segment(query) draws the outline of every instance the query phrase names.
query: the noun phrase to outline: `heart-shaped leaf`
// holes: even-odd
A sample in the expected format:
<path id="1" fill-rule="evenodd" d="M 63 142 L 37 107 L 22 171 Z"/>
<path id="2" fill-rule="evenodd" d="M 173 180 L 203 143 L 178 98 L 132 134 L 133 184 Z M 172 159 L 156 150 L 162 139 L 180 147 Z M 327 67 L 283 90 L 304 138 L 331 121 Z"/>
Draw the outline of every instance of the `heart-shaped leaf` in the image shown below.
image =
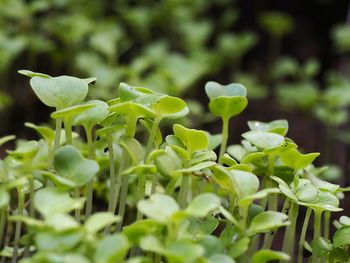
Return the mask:
<path id="1" fill-rule="evenodd" d="M 243 133 L 242 136 L 244 138 L 250 142 L 254 145 L 265 150 L 265 149 L 269 149 L 274 148 L 281 146 L 284 142 L 284 137 L 278 134 L 270 132 L 260 131 L 248 131 L 250 132 Z"/>
<path id="2" fill-rule="evenodd" d="M 106 119 L 109 113 L 108 104 L 102 101 L 98 100 L 94 100 L 86 102 L 86 104 L 93 104 L 94 106 L 81 113 L 77 115 L 73 118 L 73 125 L 82 125 L 86 127 L 90 127 L 90 129 L 94 125 Z"/>
<path id="3" fill-rule="evenodd" d="M 206 93 L 210 100 L 214 99 L 220 96 L 224 96 L 229 97 L 238 96 L 245 97 L 247 94 L 246 88 L 241 84 L 235 83 L 230 84 L 226 85 L 222 85 L 216 82 L 212 81 L 206 83 L 205 88 Z"/>
<path id="4" fill-rule="evenodd" d="M 88 84 L 85 80 L 69 76 L 50 77 L 44 76 L 35 76 L 30 79 L 30 84 L 35 93 L 38 97 L 45 105 L 59 109 L 65 108 L 82 102 L 86 96 L 88 92 Z"/>
<path id="5" fill-rule="evenodd" d="M 207 149 L 209 143 L 207 134 L 203 131 L 194 129 L 190 129 L 183 126 L 179 124 L 175 124 L 173 127 L 174 132 L 175 136 L 181 140 L 181 141 L 186 147 L 191 156 L 194 152 Z"/>
<path id="6" fill-rule="evenodd" d="M 317 157 L 321 154 L 317 153 L 302 154 L 297 151 L 298 150 L 292 149 L 290 149 L 290 150 L 282 152 L 280 156 L 283 163 L 284 164 L 293 168 L 296 170 L 304 169 L 306 167 L 314 161 L 316 157 Z"/>
<path id="7" fill-rule="evenodd" d="M 189 110 L 184 101 L 176 97 L 168 96 L 162 96 L 157 102 L 152 105 L 152 109 L 156 114 L 159 119 L 166 119 L 164 118 L 171 119 L 180 118 L 188 114 Z"/>
<path id="8" fill-rule="evenodd" d="M 106 236 L 98 243 L 94 257 L 96 263 L 97 262 L 104 263 L 123 262 L 129 249 L 130 245 L 128 239 L 122 234 L 113 234 L 115 235 Z"/>
<path id="9" fill-rule="evenodd" d="M 248 101 L 246 97 L 238 96 L 229 97 L 225 96 L 220 96 L 213 99 L 209 102 L 209 108 L 211 112 L 212 113 L 217 116 L 219 116 L 225 119 L 228 119 L 235 116 L 239 114 L 245 109 L 248 104 Z"/>
<path id="10" fill-rule="evenodd" d="M 260 213 L 253 218 L 249 228 L 248 230 L 251 235 L 253 235 L 259 233 L 263 233 L 276 229 L 280 227 L 289 225 L 291 223 L 288 221 L 288 217 L 286 214 L 278 212 L 272 211 L 268 211 Z"/>
<path id="11" fill-rule="evenodd" d="M 248 125 L 250 129 L 250 130 L 255 131 L 259 130 L 264 131 L 276 133 L 281 135 L 284 136 L 287 134 L 289 125 L 287 120 L 273 120 L 275 121 L 268 122 L 252 121 L 248 121 Z"/>
<path id="12" fill-rule="evenodd" d="M 219 197 L 211 193 L 205 193 L 195 197 L 191 203 L 188 206 L 185 211 L 189 214 L 196 217 L 204 217 L 208 215 L 211 212 L 215 210 L 219 209 L 220 205 L 221 205 L 221 201 Z"/>
<path id="13" fill-rule="evenodd" d="M 80 187 L 85 185 L 96 175 L 99 170 L 99 166 L 97 162 L 93 160 L 87 159 L 83 157 L 78 149 L 71 145 L 67 145 L 62 147 L 55 153 L 54 162 L 54 167 L 58 174 L 68 180 L 72 182 L 75 187 Z"/>
<path id="14" fill-rule="evenodd" d="M 166 195 L 160 194 L 153 194 L 149 199 L 140 201 L 137 206 L 140 211 L 149 218 L 153 219 L 159 222 L 164 224 L 168 223 L 173 214 L 179 211 L 179 207 L 175 200 L 171 197 Z"/>
<path id="15" fill-rule="evenodd" d="M 64 213 L 69 212 L 75 209 L 78 209 L 82 207 L 84 203 L 84 198 L 76 199 L 71 198 L 68 192 L 61 190 L 57 188 L 50 187 L 46 187 L 37 191 L 34 196 L 34 204 L 36 209 L 45 217 L 58 213 Z"/>

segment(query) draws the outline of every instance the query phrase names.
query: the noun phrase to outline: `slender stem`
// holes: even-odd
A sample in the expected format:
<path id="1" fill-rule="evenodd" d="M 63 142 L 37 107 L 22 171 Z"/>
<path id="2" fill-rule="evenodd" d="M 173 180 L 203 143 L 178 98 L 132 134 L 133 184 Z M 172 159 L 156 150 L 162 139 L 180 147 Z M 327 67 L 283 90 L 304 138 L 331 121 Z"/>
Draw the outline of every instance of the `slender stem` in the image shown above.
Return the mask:
<path id="1" fill-rule="evenodd" d="M 109 196 L 108 211 L 111 212 L 112 212 L 112 208 L 113 200 L 115 193 L 115 187 L 116 177 L 115 168 L 114 155 L 113 138 L 111 134 L 109 134 L 107 135 L 107 139 L 109 158 L 110 177 L 110 189 Z"/>
<path id="2" fill-rule="evenodd" d="M 30 202 L 29 207 L 29 216 L 33 218 L 35 217 L 35 209 L 33 200 L 34 198 L 34 190 L 35 192 L 34 179 L 32 175 L 29 179 L 29 190 L 30 188 L 29 198 Z M 25 257 L 29 255 L 30 251 L 30 244 L 27 244 L 25 247 L 24 253 L 23 254 Z"/>
<path id="3" fill-rule="evenodd" d="M 72 136 L 72 129 L 71 120 L 69 119 L 65 119 L 64 124 L 66 140 L 66 144 L 69 145 L 71 145 L 73 141 Z"/>
<path id="4" fill-rule="evenodd" d="M 151 151 L 153 143 L 154 143 L 155 137 L 156 136 L 160 121 L 160 119 L 156 117 L 153 122 L 153 124 L 150 133 L 146 148 L 145 160 L 147 158 Z"/>
<path id="5" fill-rule="evenodd" d="M 222 163 L 221 159 L 224 154 L 226 151 L 227 143 L 228 139 L 229 125 L 229 118 L 222 118 L 223 123 L 222 128 L 222 141 L 220 149 L 219 158 L 219 163 L 222 164 Z"/>
<path id="6" fill-rule="evenodd" d="M 75 217 L 78 222 L 80 222 L 81 218 L 81 212 L 79 208 L 75 209 Z M 77 186 L 74 190 L 74 197 L 78 199 L 79 197 L 80 199 L 80 192 L 78 187 Z"/>
<path id="7" fill-rule="evenodd" d="M 290 209 L 288 214 L 290 222 L 291 222 L 289 226 L 287 226 L 284 237 L 282 251 L 292 256 L 294 255 L 294 246 L 296 227 L 297 219 L 299 211 L 299 205 L 292 201 Z"/>
<path id="8" fill-rule="evenodd" d="M 57 119 L 56 121 L 55 136 L 54 143 L 54 147 L 53 152 L 56 152 L 59 147 L 60 143 L 61 134 L 62 126 L 62 119 Z"/>
<path id="9" fill-rule="evenodd" d="M 14 243 L 12 259 L 11 261 L 12 263 L 16 263 L 17 261 L 19 245 L 19 241 L 21 234 L 22 222 L 18 221 L 19 222 L 16 222 L 15 232 Z M 18 215 L 23 215 L 24 208 L 25 202 L 25 198 L 24 194 L 22 190 L 22 187 L 18 187 L 17 189 L 18 195 Z"/>
<path id="10" fill-rule="evenodd" d="M 151 191 L 151 195 L 155 194 L 156 193 L 156 189 L 158 180 L 158 173 L 154 173 L 156 174 L 153 174 L 152 178 Z"/>
<path id="11" fill-rule="evenodd" d="M 5 238 L 4 234 L 5 235 L 7 216 L 7 205 L 0 210 L 0 251 L 1 251 L 3 247 L 3 243 Z"/>
<path id="12" fill-rule="evenodd" d="M 92 211 L 93 197 L 93 178 L 88 182 L 87 187 L 87 199 L 86 204 L 85 219 L 86 219 L 90 216 Z M 89 158 L 91 159 L 95 159 L 95 152 L 93 144 L 92 132 L 92 128 L 90 127 L 85 127 L 86 137 L 87 137 L 87 141 L 89 152 Z"/>
<path id="13" fill-rule="evenodd" d="M 314 231 L 313 242 L 315 242 L 321 235 L 321 223 L 322 211 L 319 211 L 315 210 L 314 213 Z M 312 263 L 314 263 L 318 261 L 316 253 L 313 253 L 312 256 Z"/>
<path id="14" fill-rule="evenodd" d="M 155 254 L 154 261 L 154 263 L 161 263 L 161 255 L 157 254 Z"/>
<path id="15" fill-rule="evenodd" d="M 264 249 L 270 249 L 272 245 L 273 240 L 276 234 L 276 231 L 274 231 L 270 233 L 266 233 L 264 237 L 263 248 Z M 278 196 L 276 195 L 272 195 L 271 197 L 270 195 L 269 210 L 272 211 L 277 211 L 278 207 Z M 290 200 L 286 199 L 283 206 L 283 209 L 286 210 L 286 206 L 287 208 L 289 205 L 289 201 Z"/>
<path id="16" fill-rule="evenodd" d="M 181 183 L 180 190 L 178 198 L 178 202 L 181 209 L 182 207 L 182 209 L 186 207 L 188 194 L 190 181 L 190 175 L 188 174 L 183 174 Z"/>
<path id="17" fill-rule="evenodd" d="M 248 211 L 249 207 L 247 206 L 241 206 L 240 209 L 240 224 L 242 231 L 245 231 L 247 225 Z"/>
<path id="18" fill-rule="evenodd" d="M 324 216 L 324 237 L 327 239 L 329 239 L 329 230 L 330 220 L 331 212 L 327 211 L 325 211 Z"/>
<path id="19" fill-rule="evenodd" d="M 233 192 L 229 192 L 229 210 L 231 214 L 235 214 L 234 213 L 236 202 L 235 194 Z"/>
<path id="20" fill-rule="evenodd" d="M 309 221 L 311 214 L 312 211 L 311 208 L 307 208 L 305 216 L 303 225 L 302 230 L 300 237 L 298 251 L 298 263 L 302 263 L 303 261 L 303 249 L 305 241 L 306 234 L 309 222 Z"/>
<path id="21" fill-rule="evenodd" d="M 122 187 L 120 197 L 120 202 L 118 211 L 118 215 L 119 215 L 121 219 L 118 223 L 117 226 L 117 232 L 120 232 L 122 228 L 125 211 L 126 205 L 127 196 L 128 188 L 128 176 L 126 175 L 124 175 L 122 179 Z"/>
<path id="22" fill-rule="evenodd" d="M 138 201 L 143 200 L 145 195 L 146 179 L 146 174 L 142 173 L 138 175 Z M 142 218 L 142 214 L 139 209 L 138 211 L 137 209 L 137 215 L 136 220 L 141 220 Z"/>
<path id="23" fill-rule="evenodd" d="M 122 190 L 123 184 L 122 180 L 124 176 L 123 176 L 122 172 L 123 172 L 126 166 L 128 161 L 127 158 L 125 151 L 123 149 L 121 160 L 119 166 L 118 172 L 116 176 L 116 181 L 114 186 L 115 188 L 114 197 L 113 195 L 112 203 L 111 212 L 115 213 L 119 198 L 120 192 Z"/>

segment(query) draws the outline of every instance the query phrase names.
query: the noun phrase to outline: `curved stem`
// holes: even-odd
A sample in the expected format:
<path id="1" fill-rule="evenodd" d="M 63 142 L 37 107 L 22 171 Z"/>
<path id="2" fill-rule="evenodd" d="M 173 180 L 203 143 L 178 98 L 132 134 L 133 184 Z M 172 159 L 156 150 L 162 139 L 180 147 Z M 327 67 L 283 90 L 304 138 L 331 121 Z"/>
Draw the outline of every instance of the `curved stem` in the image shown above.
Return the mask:
<path id="1" fill-rule="evenodd" d="M 87 189 L 87 199 L 86 203 L 85 220 L 90 216 L 92 211 L 93 197 L 93 178 L 88 182 Z M 93 143 L 92 132 L 92 128 L 90 127 L 84 127 L 85 129 L 87 140 L 88 147 L 89 151 L 89 158 L 94 160 L 95 158 L 95 153 Z"/>
<path id="2" fill-rule="evenodd" d="M 297 219 L 299 211 L 299 205 L 294 202 L 291 202 L 291 206 L 288 215 L 290 222 L 291 222 L 289 226 L 287 226 L 284 237 L 282 251 L 292 256 L 294 255 L 294 248 L 295 236 Z"/>
<path id="3" fill-rule="evenodd" d="M 16 222 L 15 232 L 14 243 L 12 259 L 11 261 L 12 263 L 16 263 L 17 261 L 19 245 L 19 241 L 21 234 L 22 222 L 18 221 L 19 222 Z M 25 202 L 25 198 L 24 194 L 22 190 L 22 187 L 18 187 L 17 189 L 18 195 L 18 215 L 23 215 L 24 208 Z"/>
<path id="4" fill-rule="evenodd" d="M 2 208 L 1 207 L 0 214 L 0 251 L 1 251 L 3 247 L 3 243 L 5 239 L 6 226 L 7 216 L 7 206 L 6 206 Z"/>
<path id="5" fill-rule="evenodd" d="M 73 141 L 72 136 L 72 129 L 71 120 L 69 119 L 65 119 L 64 122 L 64 126 L 66 139 L 66 143 L 67 145 L 71 145 Z"/>
<path id="6" fill-rule="evenodd" d="M 304 221 L 301 234 L 300 237 L 298 251 L 298 263 L 302 263 L 303 261 L 303 249 L 305 241 L 306 234 L 309 222 L 309 221 L 311 214 L 312 211 L 311 208 L 307 208 L 306 213 L 304 220 Z"/>
<path id="7" fill-rule="evenodd" d="M 156 117 L 153 122 L 153 124 L 150 133 L 146 148 L 145 160 L 146 160 L 151 151 L 153 143 L 154 143 L 155 137 L 156 136 L 160 121 L 159 118 Z"/>
<path id="8" fill-rule="evenodd" d="M 219 164 L 223 164 L 222 163 L 221 159 L 224 154 L 226 151 L 227 143 L 228 139 L 229 125 L 229 118 L 222 118 L 223 123 L 222 126 L 222 141 L 220 149 L 219 158 L 218 157 L 219 163 Z"/>
<path id="9" fill-rule="evenodd" d="M 125 211 L 126 205 L 127 196 L 128 188 L 128 176 L 126 175 L 124 175 L 122 179 L 122 187 L 120 195 L 120 200 L 118 214 L 120 216 L 121 220 L 118 222 L 117 227 L 117 232 L 120 232 L 122 228 Z"/>
<path id="10" fill-rule="evenodd" d="M 331 212 L 329 211 L 325 211 L 324 216 L 324 237 L 327 239 L 329 239 L 329 230 L 330 220 Z"/>
<path id="11" fill-rule="evenodd" d="M 181 209 L 182 207 L 182 209 L 186 207 L 188 194 L 189 187 L 190 181 L 190 175 L 188 174 L 183 174 L 180 189 L 178 198 L 178 202 Z"/>
<path id="12" fill-rule="evenodd" d="M 53 152 L 55 153 L 59 147 L 60 143 L 61 134 L 62 126 L 62 119 L 57 119 L 56 122 L 55 134 L 54 145 Z"/>
<path id="13" fill-rule="evenodd" d="M 138 201 L 143 200 L 145 195 L 146 179 L 146 174 L 142 173 L 138 175 Z M 136 220 L 141 220 L 142 218 L 143 217 L 141 212 L 137 209 L 137 213 Z"/>
<path id="14" fill-rule="evenodd" d="M 315 242 L 321 235 L 321 223 L 322 211 L 319 211 L 315 210 L 314 213 L 314 231 L 313 242 Z M 312 263 L 318 262 L 316 253 L 313 253 L 312 256 Z"/>

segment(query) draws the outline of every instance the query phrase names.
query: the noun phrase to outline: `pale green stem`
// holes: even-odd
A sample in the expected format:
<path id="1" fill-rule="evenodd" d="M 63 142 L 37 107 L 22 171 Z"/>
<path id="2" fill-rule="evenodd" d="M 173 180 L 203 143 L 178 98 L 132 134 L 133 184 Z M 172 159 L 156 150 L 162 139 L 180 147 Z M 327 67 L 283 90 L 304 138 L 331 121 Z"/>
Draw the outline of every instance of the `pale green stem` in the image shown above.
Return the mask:
<path id="1" fill-rule="evenodd" d="M 128 176 L 126 175 L 124 175 L 122 179 L 122 187 L 120 195 L 120 201 L 119 205 L 118 214 L 120 216 L 121 220 L 118 222 L 117 227 L 117 232 L 120 232 L 122 228 L 123 224 L 124 217 L 125 213 L 127 197 L 128 187 Z"/>
<path id="2" fill-rule="evenodd" d="M 71 120 L 69 119 L 65 119 L 64 124 L 66 140 L 66 144 L 68 145 L 72 145 L 73 141 L 72 136 L 72 129 Z"/>
<path id="3" fill-rule="evenodd" d="M 188 194 L 190 182 L 190 175 L 188 174 L 183 174 L 182 177 L 179 194 L 178 198 L 178 202 L 181 209 L 183 209 L 186 207 Z"/>
<path id="4" fill-rule="evenodd" d="M 57 119 L 56 121 L 55 136 L 54 143 L 54 147 L 53 152 L 55 153 L 59 147 L 60 143 L 61 134 L 62 126 L 62 119 Z"/>
<path id="5" fill-rule="evenodd" d="M 291 202 L 291 206 L 288 215 L 290 221 L 290 225 L 286 227 L 283 243 L 282 251 L 292 256 L 294 255 L 295 237 L 297 219 L 299 211 L 299 205 L 294 202 Z"/>
<path id="6" fill-rule="evenodd" d="M 298 263 L 302 263 L 303 261 L 303 251 L 305 240 L 307 230 L 312 210 L 311 208 L 307 208 L 301 233 L 299 242 L 298 253 Z"/>
<path id="7" fill-rule="evenodd" d="M 157 254 L 155 254 L 154 263 L 161 263 L 161 255 Z"/>
<path id="8" fill-rule="evenodd" d="M 21 234 L 22 222 L 18 221 L 19 222 L 16 222 L 15 232 L 14 243 L 12 259 L 11 261 L 12 263 L 16 263 L 17 261 L 19 245 L 19 241 Z M 25 202 L 25 197 L 21 187 L 19 187 L 17 188 L 18 196 L 18 215 L 23 215 L 24 208 Z"/>
<path id="9" fill-rule="evenodd" d="M 151 193 L 152 195 L 156 193 L 157 184 L 158 178 L 158 173 L 154 173 L 156 174 L 153 174 L 152 179 L 151 189 Z"/>
<path id="10" fill-rule="evenodd" d="M 248 208 L 250 207 L 246 206 L 242 206 L 241 208 L 240 206 L 240 225 L 243 232 L 245 231 L 247 223 L 248 213 Z"/>
<path id="11" fill-rule="evenodd" d="M 231 214 L 235 214 L 234 213 L 236 202 L 235 194 L 231 192 L 229 192 L 229 210 Z"/>
<path id="12" fill-rule="evenodd" d="M 30 188 L 29 198 L 30 202 L 29 207 L 29 216 L 32 218 L 36 217 L 35 216 L 35 212 L 34 201 L 33 203 L 35 189 L 33 176 L 32 175 L 29 179 L 29 190 Z M 30 244 L 27 244 L 25 247 L 24 253 L 23 253 L 25 257 L 29 255 L 30 249 Z"/>
<path id="13" fill-rule="evenodd" d="M 75 217 L 78 222 L 80 222 L 81 218 L 81 212 L 79 208 L 75 209 Z M 77 187 L 75 188 L 74 189 L 74 196 L 76 199 L 80 198 L 80 192 L 78 187 Z"/>
<path id="14" fill-rule="evenodd" d="M 329 230 L 330 220 L 331 212 L 327 211 L 325 211 L 324 216 L 324 237 L 327 239 L 329 239 Z"/>
<path id="15" fill-rule="evenodd" d="M 222 141 L 220 149 L 219 158 L 218 157 L 219 163 L 219 164 L 223 164 L 222 163 L 221 159 L 224 154 L 226 151 L 227 143 L 228 139 L 229 127 L 229 118 L 222 118 L 223 123 L 222 128 Z"/>
<path id="16" fill-rule="evenodd" d="M 276 234 L 276 231 L 271 232 L 273 233 L 269 233 L 265 234 L 264 239 L 263 245 L 263 249 L 270 249 L 272 245 L 273 240 Z M 278 197 L 277 195 L 274 195 L 270 196 L 271 203 L 269 203 L 269 210 L 272 211 L 277 211 L 278 207 Z M 283 206 L 282 211 L 287 209 L 287 208 L 289 205 L 289 201 L 290 200 L 286 199 Z"/>
<path id="17" fill-rule="evenodd" d="M 313 241 L 316 241 L 321 235 L 321 223 L 322 211 L 319 211 L 315 210 L 314 213 L 314 232 Z M 312 263 L 314 263 L 318 262 L 318 260 L 315 252 L 314 254 L 313 252 L 312 257 Z"/>
<path id="18" fill-rule="evenodd" d="M 4 206 L 6 207 L 1 208 L 0 213 L 0 251 L 1 251 L 3 247 L 3 243 L 5 239 L 6 225 L 7 215 L 7 206 Z"/>
<path id="19" fill-rule="evenodd" d="M 150 133 L 146 148 L 145 160 L 147 158 L 151 151 L 153 143 L 154 143 L 155 137 L 156 136 L 160 121 L 159 118 L 156 117 L 153 122 L 153 124 Z"/>
<path id="20" fill-rule="evenodd" d="M 112 208 L 113 200 L 115 192 L 116 175 L 115 170 L 114 154 L 113 139 L 111 134 L 109 134 L 107 135 L 107 139 L 109 158 L 110 177 L 110 189 L 109 196 L 108 211 L 111 212 L 112 212 Z"/>
<path id="21" fill-rule="evenodd" d="M 87 187 L 87 199 L 86 203 L 85 220 L 90 216 L 92 211 L 93 197 L 93 178 L 88 182 Z M 93 160 L 95 159 L 95 153 L 93 144 L 92 133 L 92 128 L 90 127 L 84 127 L 85 129 L 87 140 L 88 147 L 89 151 L 89 158 Z"/>
<path id="22" fill-rule="evenodd" d="M 124 177 L 127 175 L 123 176 L 122 172 L 123 172 L 126 166 L 127 159 L 125 151 L 123 149 L 121 160 L 119 166 L 118 172 L 116 176 L 116 181 L 114 186 L 115 188 L 114 197 L 113 195 L 112 209 L 111 207 L 112 211 L 111 212 L 115 213 L 119 198 L 120 194 L 120 191 L 124 190 L 121 188 L 123 187 L 122 182 L 123 177 Z"/>
<path id="23" fill-rule="evenodd" d="M 138 201 L 143 200 L 145 195 L 146 179 L 146 174 L 142 173 L 138 175 Z M 137 209 L 137 215 L 136 220 L 141 220 L 143 216 L 140 210 Z"/>

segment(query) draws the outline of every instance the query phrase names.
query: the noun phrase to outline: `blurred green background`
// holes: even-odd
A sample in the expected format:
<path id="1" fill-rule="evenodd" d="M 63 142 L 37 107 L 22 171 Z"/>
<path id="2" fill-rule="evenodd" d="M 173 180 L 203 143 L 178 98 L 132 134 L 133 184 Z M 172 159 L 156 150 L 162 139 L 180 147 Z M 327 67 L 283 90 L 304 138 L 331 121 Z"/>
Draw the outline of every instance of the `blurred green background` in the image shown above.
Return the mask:
<path id="1" fill-rule="evenodd" d="M 290 124 L 289 136 L 309 152 L 320 151 L 319 164 L 337 165 L 327 172 L 328 179 L 350 183 L 350 179 L 340 175 L 349 172 L 350 148 L 349 116 L 350 94 L 350 25 L 349 2 L 341 0 L 278 1 L 248 0 L 235 1 L 225 0 L 143 0 L 137 1 L 115 0 L 0 0 L 0 95 L 1 135 L 14 134 L 20 137 L 30 138 L 32 134 L 24 128 L 24 121 L 39 123 L 49 121 L 49 112 L 36 98 L 29 86 L 27 79 L 17 74 L 18 69 L 27 69 L 52 75 L 73 75 L 79 77 L 97 77 L 98 81 L 89 94 L 91 98 L 110 99 L 117 96 L 117 85 L 122 81 L 134 86 L 142 86 L 185 98 L 192 111 L 188 125 L 220 132 L 219 122 L 206 114 L 207 99 L 203 89 L 206 81 L 213 80 L 221 83 L 240 82 L 248 88 L 249 105 L 247 110 L 232 122 L 232 143 L 240 140 L 239 134 L 247 129 L 246 120 L 268 121 L 279 118 L 287 118 Z"/>

